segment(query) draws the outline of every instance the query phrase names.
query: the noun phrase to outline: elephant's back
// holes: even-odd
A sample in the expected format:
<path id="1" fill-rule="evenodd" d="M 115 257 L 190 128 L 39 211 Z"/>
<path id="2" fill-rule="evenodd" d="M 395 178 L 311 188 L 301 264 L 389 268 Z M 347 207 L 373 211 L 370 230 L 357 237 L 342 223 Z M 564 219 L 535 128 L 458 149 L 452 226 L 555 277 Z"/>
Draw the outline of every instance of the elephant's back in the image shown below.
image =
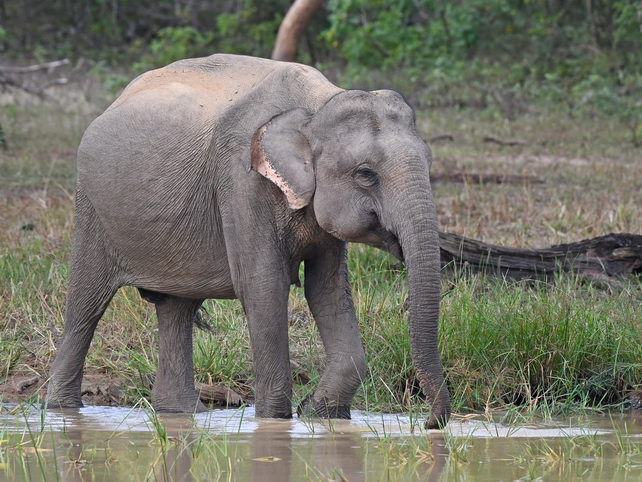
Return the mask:
<path id="1" fill-rule="evenodd" d="M 181 60 L 162 68 L 149 71 L 135 78 L 107 110 L 108 112 L 130 102 L 138 102 L 142 97 L 153 96 L 166 99 L 170 98 L 190 96 L 194 107 L 198 106 L 208 108 L 215 114 L 230 107 L 233 103 L 239 101 L 278 66 L 273 62 L 263 59 L 255 59 L 248 57 L 219 55 L 202 58 Z M 224 61 L 218 57 L 239 57 L 236 62 Z"/>
<path id="2" fill-rule="evenodd" d="M 217 143 L 231 143 L 237 155 L 244 149 L 248 151 L 254 127 L 238 121 L 236 127 L 225 121 L 228 111 L 235 111 L 235 105 L 248 104 L 240 100 L 278 64 L 267 60 L 219 55 L 205 58 L 179 61 L 167 67 L 147 72 L 134 80 L 114 103 L 87 128 L 79 145 L 77 166 L 79 182 L 105 222 L 122 223 L 124 217 L 143 226 L 150 220 L 158 224 L 157 216 L 162 207 L 163 215 L 182 220 L 193 216 L 195 208 L 210 209 L 219 186 L 229 183 L 230 165 L 238 160 L 216 155 Z M 251 62 L 251 72 L 243 73 L 240 66 Z M 201 192 L 196 206 L 189 193 Z M 245 168 L 240 166 L 234 172 L 245 172 Z M 235 133 L 234 142 L 229 132 Z M 167 218 L 163 224 L 171 225 Z"/>
<path id="3" fill-rule="evenodd" d="M 107 112 L 143 95 L 151 93 L 155 95 L 169 97 L 191 91 L 194 99 L 204 107 L 210 108 L 213 114 L 220 116 L 229 110 L 234 110 L 236 104 L 255 103 L 257 94 L 261 96 L 273 94 L 271 100 L 282 108 L 302 107 L 314 112 L 327 102 L 331 97 L 343 90 L 333 84 L 315 68 L 305 65 L 246 56 L 223 54 L 215 54 L 207 57 L 179 60 L 165 67 L 146 72 L 132 81 L 118 98 L 107 110 Z M 270 81 L 263 83 L 270 77 Z"/>

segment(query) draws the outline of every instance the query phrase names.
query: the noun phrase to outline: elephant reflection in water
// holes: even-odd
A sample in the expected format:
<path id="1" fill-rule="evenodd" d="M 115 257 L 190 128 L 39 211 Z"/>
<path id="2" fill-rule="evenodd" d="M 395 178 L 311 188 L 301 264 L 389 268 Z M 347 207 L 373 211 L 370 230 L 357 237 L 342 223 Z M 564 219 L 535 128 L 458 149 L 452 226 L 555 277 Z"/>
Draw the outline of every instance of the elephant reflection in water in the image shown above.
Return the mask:
<path id="1" fill-rule="evenodd" d="M 380 480 L 385 473 L 392 480 L 400 474 L 399 460 L 394 460 L 394 468 L 382 461 L 382 453 L 388 450 L 385 446 L 381 446 L 372 438 L 364 437 L 363 433 L 355 432 L 353 426 L 343 430 L 335 425 L 329 433 L 292 436 L 291 430 L 284 430 L 275 423 L 261 423 L 252 436 L 254 452 L 251 480 L 259 482 L 296 481 L 304 479 L 319 480 L 347 480 L 351 481 Z M 438 481 L 445 467 L 448 451 L 441 433 L 433 435 L 434 440 L 431 446 L 431 457 L 422 464 L 415 460 L 407 460 L 409 474 L 419 480 Z M 322 432 L 328 429 L 319 421 Z"/>
<path id="2" fill-rule="evenodd" d="M 283 430 L 283 424 L 276 421 L 261 421 L 252 437 L 254 454 L 251 480 L 271 482 L 297 480 L 308 478 L 322 480 L 335 474 L 340 474 L 346 479 L 352 481 L 364 480 L 364 472 L 363 463 L 364 453 L 358 436 L 349 433 L 333 436 L 293 436 L 290 430 Z"/>
<path id="3" fill-rule="evenodd" d="M 167 444 L 149 443 L 150 433 L 126 432 L 119 434 L 120 442 L 130 438 L 129 442 L 118 447 L 114 439 L 113 454 L 105 451 L 105 460 L 95 454 L 96 447 L 106 444 L 107 433 L 73 428 L 64 433 L 57 434 L 55 443 L 64 449 L 65 456 L 57 458 L 58 479 L 68 482 L 81 482 L 89 476 L 117 480 L 132 476 L 166 482 L 190 482 L 194 480 L 248 480 L 260 482 L 283 482 L 300 480 L 304 478 L 359 481 L 377 479 L 386 474 L 393 478 L 401 475 L 428 481 L 438 481 L 444 470 L 448 452 L 441 434 L 435 434 L 431 446 L 431 457 L 427 457 L 423 463 L 413 459 L 413 451 L 403 452 L 398 458 L 386 459 L 394 451 L 350 427 L 345 430 L 335 426 L 330 433 L 324 433 L 328 427 L 316 426 L 320 433 L 293 434 L 293 423 L 286 421 L 256 419 L 256 429 L 251 434 L 199 433 L 194 430 L 194 420 L 190 417 L 174 417 L 162 419 L 168 439 Z M 31 457 L 33 468 L 37 473 L 36 459 Z"/>

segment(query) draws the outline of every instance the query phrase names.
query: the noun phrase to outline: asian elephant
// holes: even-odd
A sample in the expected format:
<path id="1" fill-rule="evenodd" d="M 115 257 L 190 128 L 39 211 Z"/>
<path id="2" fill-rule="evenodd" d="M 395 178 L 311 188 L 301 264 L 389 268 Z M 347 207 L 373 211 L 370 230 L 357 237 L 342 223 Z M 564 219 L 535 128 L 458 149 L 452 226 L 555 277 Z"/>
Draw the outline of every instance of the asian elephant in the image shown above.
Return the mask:
<path id="1" fill-rule="evenodd" d="M 411 354 L 420 384 L 432 409 L 427 425 L 433 428 L 447 421 L 451 407 L 437 348 L 440 289 L 439 245 L 436 214 L 429 179 L 431 153 L 416 131 L 413 111 L 397 92 L 386 90 L 372 92 L 339 89 L 312 67 L 243 56 L 219 54 L 204 58 L 183 60 L 144 74 L 132 81 L 117 100 L 87 128 L 78 149 L 75 224 L 64 332 L 49 378 L 47 406 L 80 407 L 83 364 L 97 323 L 119 287 L 136 286 L 144 299 L 156 305 L 160 341 L 159 364 L 151 402 L 160 411 L 192 412 L 205 410 L 193 386 L 192 329 L 203 301 L 208 298 L 239 298 L 248 320 L 255 376 L 256 416 L 288 418 L 292 416 L 292 380 L 289 361 L 287 304 L 290 285 L 298 282 L 299 264 L 304 263 L 304 293 L 326 349 L 327 364 L 316 391 L 299 408 L 299 412 L 326 417 L 349 418 L 352 399 L 367 371 L 348 278 L 347 242 L 365 243 L 386 250 L 405 263 L 408 271 Z"/>

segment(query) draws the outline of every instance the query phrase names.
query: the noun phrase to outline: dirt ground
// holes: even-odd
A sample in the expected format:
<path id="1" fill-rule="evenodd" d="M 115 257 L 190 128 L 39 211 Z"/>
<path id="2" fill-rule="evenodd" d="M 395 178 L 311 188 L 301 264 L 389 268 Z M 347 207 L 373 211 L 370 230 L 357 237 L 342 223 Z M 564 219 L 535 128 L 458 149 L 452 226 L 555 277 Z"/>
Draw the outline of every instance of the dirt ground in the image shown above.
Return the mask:
<path id="1" fill-rule="evenodd" d="M 125 397 L 120 380 L 100 370 L 88 368 L 84 374 L 82 388 L 82 400 L 85 405 L 110 406 L 119 406 L 124 404 Z M 39 373 L 34 366 L 34 371 L 18 371 L 11 374 L 0 386 L 0 401 L 7 403 L 18 403 L 30 400 L 37 403 L 45 400 L 47 375 Z"/>

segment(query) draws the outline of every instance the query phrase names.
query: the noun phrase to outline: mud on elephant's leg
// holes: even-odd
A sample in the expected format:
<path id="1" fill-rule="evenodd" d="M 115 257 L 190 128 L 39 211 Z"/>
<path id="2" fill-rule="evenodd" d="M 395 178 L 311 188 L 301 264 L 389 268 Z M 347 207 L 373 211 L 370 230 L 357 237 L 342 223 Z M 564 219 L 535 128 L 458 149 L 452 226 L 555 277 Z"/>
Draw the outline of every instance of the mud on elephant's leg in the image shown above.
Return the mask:
<path id="1" fill-rule="evenodd" d="M 317 416 L 325 418 L 350 418 L 350 407 L 354 396 L 366 374 L 366 362 L 347 274 L 346 247 L 343 245 L 319 258 L 305 261 L 305 294 L 321 335 L 327 357 L 327 364 L 315 393 L 303 401 L 296 411 L 301 416 Z"/>
<path id="2" fill-rule="evenodd" d="M 159 326 L 159 366 L 152 392 L 152 404 L 156 411 L 167 412 L 182 412 L 189 413 L 206 411 L 207 409 L 200 400 L 194 386 L 194 376 L 192 334 L 194 322 L 203 300 L 186 299 L 170 296 L 162 296 L 156 303 L 156 308 Z"/>

